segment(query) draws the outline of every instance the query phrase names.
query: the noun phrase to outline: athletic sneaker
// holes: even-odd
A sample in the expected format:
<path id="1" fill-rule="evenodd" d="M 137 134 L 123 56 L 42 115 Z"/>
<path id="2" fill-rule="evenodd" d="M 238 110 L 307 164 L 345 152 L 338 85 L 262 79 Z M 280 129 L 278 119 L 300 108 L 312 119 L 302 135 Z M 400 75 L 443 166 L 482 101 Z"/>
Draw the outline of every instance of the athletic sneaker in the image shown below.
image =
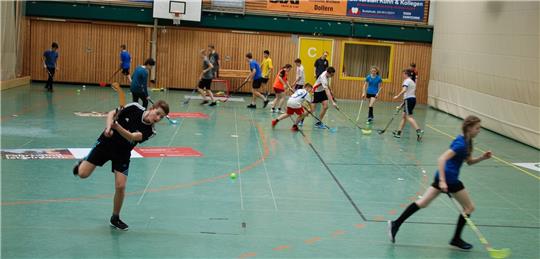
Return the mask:
<path id="1" fill-rule="evenodd" d="M 284 113 L 281 109 L 282 108 L 278 108 L 277 111 L 277 113 L 281 114 L 285 114 Z"/>
<path id="2" fill-rule="evenodd" d="M 215 101 L 211 103 L 210 102 L 209 106 L 213 106 L 217 105 L 216 101 Z"/>
<path id="3" fill-rule="evenodd" d="M 271 112 L 274 113 L 276 112 L 275 108 L 271 108 Z"/>
<path id="4" fill-rule="evenodd" d="M 247 108 L 256 109 L 256 105 L 254 104 L 250 104 L 246 106 Z"/>
<path id="5" fill-rule="evenodd" d="M 416 131 L 417 136 L 417 140 L 419 143 L 422 139 L 424 132 L 423 130 L 419 129 Z"/>
<path id="6" fill-rule="evenodd" d="M 401 132 L 399 131 L 394 131 L 392 132 L 394 137 L 397 138 L 401 138 Z"/>
<path id="7" fill-rule="evenodd" d="M 278 121 L 279 120 L 276 119 L 272 120 L 272 121 L 271 125 L 272 123 L 272 128 L 273 128 L 277 125 Z"/>
<path id="8" fill-rule="evenodd" d="M 119 217 L 113 215 L 110 220 L 110 224 L 111 226 L 121 230 L 126 231 L 128 230 L 128 225 L 121 221 Z"/>
<path id="9" fill-rule="evenodd" d="M 318 124 L 320 125 L 315 125 L 315 127 L 320 129 L 324 129 L 327 127 L 322 123 Z"/>
<path id="10" fill-rule="evenodd" d="M 199 104 L 202 105 L 209 103 L 209 101 L 208 100 L 204 100 Z"/>
<path id="11" fill-rule="evenodd" d="M 82 162 L 82 160 L 80 160 L 74 165 L 73 170 L 73 174 L 76 178 L 77 175 L 78 177 L 79 167 Z"/>
<path id="12" fill-rule="evenodd" d="M 300 122 L 299 121 L 297 125 L 300 127 L 303 126 L 304 122 L 302 119 Z"/>
<path id="13" fill-rule="evenodd" d="M 468 243 L 464 241 L 460 238 L 458 239 L 452 239 L 449 244 L 451 244 L 450 245 L 463 250 L 469 250 L 473 248 L 473 245 Z"/>
<path id="14" fill-rule="evenodd" d="M 393 221 L 389 220 L 387 222 L 388 237 L 389 236 L 391 242 L 394 243 L 395 243 L 395 237 L 399 229 L 399 227 Z"/>
<path id="15" fill-rule="evenodd" d="M 315 123 L 316 128 L 317 127 L 323 124 L 322 123 L 322 122 L 319 121 Z"/>
<path id="16" fill-rule="evenodd" d="M 266 108 L 269 102 L 269 100 L 267 99 L 264 101 L 263 108 Z"/>
<path id="17" fill-rule="evenodd" d="M 293 125 L 291 129 L 293 131 L 299 131 L 299 129 L 297 125 Z"/>
<path id="18" fill-rule="evenodd" d="M 373 122 L 373 118 L 369 117 L 371 118 L 368 118 L 366 122 L 367 124 L 371 124 Z"/>

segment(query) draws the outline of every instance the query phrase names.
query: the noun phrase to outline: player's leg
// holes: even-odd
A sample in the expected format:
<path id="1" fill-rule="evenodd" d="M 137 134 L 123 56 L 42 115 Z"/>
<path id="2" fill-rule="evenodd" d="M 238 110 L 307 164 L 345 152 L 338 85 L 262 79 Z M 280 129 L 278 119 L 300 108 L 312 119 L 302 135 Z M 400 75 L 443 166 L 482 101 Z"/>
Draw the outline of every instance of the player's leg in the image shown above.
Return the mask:
<path id="1" fill-rule="evenodd" d="M 125 195 L 125 190 L 128 177 L 129 162 L 129 156 L 125 155 L 117 155 L 113 161 L 112 159 L 112 171 L 115 176 L 115 192 L 113 200 L 113 209 L 112 216 L 110 220 L 111 225 L 121 230 L 128 230 L 128 225 L 123 222 L 120 218 L 120 214 L 124 199 Z"/>
<path id="2" fill-rule="evenodd" d="M 432 186 L 430 186 L 426 191 L 422 197 L 422 198 L 410 204 L 395 221 L 388 221 L 388 234 L 392 243 L 396 242 L 395 241 L 395 237 L 401 225 L 411 216 L 421 208 L 425 208 L 440 194 L 440 190 L 437 189 Z"/>
<path id="3" fill-rule="evenodd" d="M 459 202 L 462 207 L 465 214 L 470 217 L 475 208 L 474 204 L 469 195 L 467 191 L 463 186 L 464 185 L 460 182 L 454 185 L 458 187 L 452 189 L 455 189 L 450 191 L 450 185 L 449 188 L 450 192 L 456 191 L 456 188 L 461 189 L 458 191 L 453 193 L 453 197 Z M 472 245 L 466 242 L 461 239 L 461 234 L 466 222 L 465 218 L 460 214 L 457 222 L 455 232 L 450 244 L 459 248 L 467 250 L 472 249 Z"/>
<path id="4" fill-rule="evenodd" d="M 324 100 L 323 102 L 322 100 L 322 108 L 320 114 L 319 119 L 322 121 L 328 109 L 328 100 Z"/>

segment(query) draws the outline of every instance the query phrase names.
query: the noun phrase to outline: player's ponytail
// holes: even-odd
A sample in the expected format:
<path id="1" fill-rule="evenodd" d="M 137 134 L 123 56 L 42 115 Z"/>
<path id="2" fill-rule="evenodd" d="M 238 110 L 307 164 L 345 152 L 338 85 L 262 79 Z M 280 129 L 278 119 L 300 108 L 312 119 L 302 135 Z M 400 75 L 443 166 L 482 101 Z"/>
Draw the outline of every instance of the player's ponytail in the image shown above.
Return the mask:
<path id="1" fill-rule="evenodd" d="M 470 129 L 477 124 L 481 122 L 481 120 L 477 117 L 473 115 L 470 115 L 464 119 L 462 126 L 462 132 L 464 137 L 465 137 L 467 144 L 468 152 L 468 156 L 472 155 L 473 147 L 473 143 L 472 138 L 469 133 Z"/>

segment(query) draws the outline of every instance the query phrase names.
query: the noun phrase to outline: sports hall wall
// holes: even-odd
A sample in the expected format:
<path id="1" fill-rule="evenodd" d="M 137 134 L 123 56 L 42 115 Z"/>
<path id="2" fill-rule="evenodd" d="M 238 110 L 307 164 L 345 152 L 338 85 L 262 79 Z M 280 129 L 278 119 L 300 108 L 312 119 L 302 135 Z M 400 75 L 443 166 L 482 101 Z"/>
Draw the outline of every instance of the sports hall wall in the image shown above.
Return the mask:
<path id="1" fill-rule="evenodd" d="M 435 24 L 437 28 L 434 33 L 428 103 L 432 106 L 460 117 L 475 114 L 483 118 L 483 126 L 487 128 L 540 149 L 540 128 L 539 41 L 540 32 L 539 25 L 540 3 L 536 1 L 524 2 L 480 2 L 432 2 L 435 12 Z"/>
<path id="2" fill-rule="evenodd" d="M 107 79 L 118 64 L 118 51 L 120 43 L 126 43 L 133 57 L 134 64 L 141 64 L 144 58 L 150 55 L 151 28 L 126 25 L 47 21 L 32 19 L 29 23 L 30 51 L 29 52 L 30 74 L 34 80 L 46 80 L 46 73 L 42 68 L 40 59 L 43 51 L 55 40 L 61 43 L 61 71 L 57 75 L 57 80 L 63 82 L 97 83 Z M 243 54 L 249 51 L 255 52 L 255 57 L 260 60 L 265 49 L 270 49 L 275 66 L 292 63 L 297 55 L 297 46 L 290 34 L 277 34 L 267 33 L 254 34 L 232 33 L 228 30 L 177 28 L 170 27 L 165 30 L 158 30 L 157 67 L 157 80 L 161 86 L 182 89 L 192 89 L 198 79 L 200 69 L 198 51 L 210 43 L 214 44 L 221 55 L 231 57 L 231 61 L 223 61 L 222 69 L 231 69 L 248 70 Z M 401 85 L 400 68 L 406 68 L 412 60 L 418 64 L 419 74 L 425 78 L 429 78 L 431 44 L 417 43 L 397 43 L 395 46 L 393 81 L 389 83 L 383 83 L 384 90 L 382 100 L 391 100 L 392 94 L 396 94 Z M 359 99 L 362 81 L 341 80 L 337 76 L 333 81 L 335 94 L 340 98 Z M 426 103 L 427 97 L 427 80 L 419 80 L 417 93 L 419 102 Z M 334 38 L 334 53 L 341 53 L 341 41 L 350 39 L 344 38 Z M 335 54 L 331 63 L 337 66 L 340 62 L 340 56 Z M 231 81 L 234 84 L 239 83 L 240 79 Z M 250 91 L 247 86 L 241 90 Z M 116 80 L 122 80 L 119 75 Z M 293 71 L 290 78 L 294 77 Z"/>
<path id="3" fill-rule="evenodd" d="M 331 64 L 340 72 L 342 41 L 382 42 L 391 43 L 394 47 L 392 82 L 383 83 L 382 101 L 390 101 L 392 96 L 398 92 L 401 87 L 401 70 L 413 62 L 417 63 L 420 76 L 417 89 L 418 101 L 427 104 L 427 79 L 430 75 L 431 43 L 411 42 L 396 40 L 376 40 L 367 38 L 327 36 L 315 36 L 298 33 L 283 33 L 264 31 L 247 31 L 245 27 L 233 30 L 195 27 L 191 23 L 190 26 L 158 26 L 156 79 L 160 87 L 184 89 L 193 89 L 199 76 L 200 64 L 198 50 L 213 43 L 223 59 L 221 69 L 229 69 L 248 70 L 244 57 L 245 53 L 249 51 L 254 53 L 256 59 L 261 60 L 263 50 L 269 49 L 276 67 L 288 63 L 292 64 L 298 53 L 298 37 L 314 37 L 334 40 Z M 141 64 L 150 54 L 152 26 L 135 23 L 118 23 L 106 21 L 67 19 L 55 20 L 32 16 L 25 20 L 26 32 L 25 43 L 30 51 L 25 53 L 25 70 L 35 80 L 46 80 L 46 73 L 42 68 L 40 59 L 43 51 L 54 41 L 60 42 L 60 70 L 56 77 L 56 81 L 95 84 L 108 78 L 118 65 L 119 44 L 126 43 L 132 55 L 134 64 Z M 358 99 L 361 94 L 362 81 L 343 80 L 336 76 L 333 80 L 333 88 L 337 98 Z M 231 81 L 235 86 L 241 79 L 236 79 Z M 250 91 L 249 87 L 245 86 L 242 91 Z M 402 28 L 396 27 L 398 31 L 407 32 Z M 112 80 L 124 80 L 120 76 Z M 294 78 L 294 71 L 289 77 Z M 304 64 L 311 67 L 314 64 Z M 124 84 L 128 82 L 119 81 Z"/>

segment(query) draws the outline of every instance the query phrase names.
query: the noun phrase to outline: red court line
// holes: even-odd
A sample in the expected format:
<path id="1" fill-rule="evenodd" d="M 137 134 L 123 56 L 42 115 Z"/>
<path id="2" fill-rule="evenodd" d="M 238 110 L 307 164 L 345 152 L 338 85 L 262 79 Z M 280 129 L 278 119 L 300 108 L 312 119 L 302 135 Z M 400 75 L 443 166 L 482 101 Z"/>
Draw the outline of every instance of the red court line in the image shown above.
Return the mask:
<path id="1" fill-rule="evenodd" d="M 262 157 L 248 165 L 240 169 L 239 171 L 235 170 L 222 175 L 217 176 L 203 179 L 189 183 L 183 183 L 174 185 L 164 186 L 159 187 L 146 190 L 146 192 L 159 192 L 171 190 L 190 188 L 191 187 L 201 185 L 207 183 L 214 182 L 220 179 L 227 178 L 229 177 L 230 173 L 234 173 L 241 174 L 246 172 L 254 168 L 263 162 L 269 155 L 269 150 L 267 142 L 263 131 L 261 127 L 256 123 L 257 130 L 258 130 L 264 151 L 264 153 Z M 36 200 L 14 201 L 1 202 L 1 206 L 27 205 L 30 204 L 40 204 L 55 203 L 76 201 L 93 200 L 109 198 L 113 198 L 113 194 L 99 194 L 101 195 L 86 196 L 80 197 Z M 126 196 L 140 195 L 145 191 L 143 190 L 132 192 L 126 192 Z"/>

